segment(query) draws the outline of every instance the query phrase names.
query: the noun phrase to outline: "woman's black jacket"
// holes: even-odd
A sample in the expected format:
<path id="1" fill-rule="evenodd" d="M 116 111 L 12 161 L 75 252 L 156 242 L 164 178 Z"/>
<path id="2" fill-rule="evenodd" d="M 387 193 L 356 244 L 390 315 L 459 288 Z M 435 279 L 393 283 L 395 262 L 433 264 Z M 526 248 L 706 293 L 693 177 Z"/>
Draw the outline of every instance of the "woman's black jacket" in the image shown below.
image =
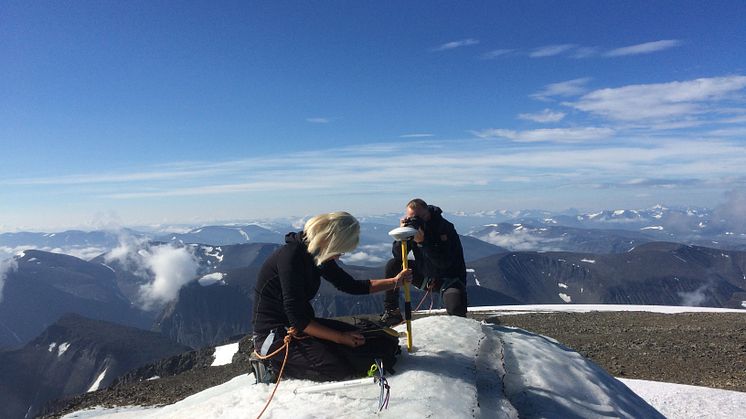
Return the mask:
<path id="1" fill-rule="evenodd" d="M 331 259 L 317 267 L 312 255 L 308 251 L 301 232 L 287 234 L 285 238 L 286 244 L 277 250 L 266 260 L 258 274 L 255 288 L 253 324 L 255 335 L 265 335 L 275 328 L 293 327 L 302 332 L 315 315 L 311 302 L 319 290 L 320 280 L 322 276 L 339 290 L 351 294 L 368 294 L 370 290 L 370 281 L 357 281 L 338 266 L 335 260 Z"/>

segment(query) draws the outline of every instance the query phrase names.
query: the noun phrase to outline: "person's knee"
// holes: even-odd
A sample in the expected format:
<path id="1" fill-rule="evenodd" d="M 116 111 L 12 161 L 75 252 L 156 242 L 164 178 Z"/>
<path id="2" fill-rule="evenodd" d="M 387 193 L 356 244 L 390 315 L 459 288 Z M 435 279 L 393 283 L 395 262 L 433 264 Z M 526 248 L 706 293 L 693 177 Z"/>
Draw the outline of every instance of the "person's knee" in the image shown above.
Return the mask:
<path id="1" fill-rule="evenodd" d="M 466 293 L 465 290 L 458 288 L 448 288 L 443 293 L 443 300 L 448 314 L 457 316 L 466 317 L 467 309 Z"/>

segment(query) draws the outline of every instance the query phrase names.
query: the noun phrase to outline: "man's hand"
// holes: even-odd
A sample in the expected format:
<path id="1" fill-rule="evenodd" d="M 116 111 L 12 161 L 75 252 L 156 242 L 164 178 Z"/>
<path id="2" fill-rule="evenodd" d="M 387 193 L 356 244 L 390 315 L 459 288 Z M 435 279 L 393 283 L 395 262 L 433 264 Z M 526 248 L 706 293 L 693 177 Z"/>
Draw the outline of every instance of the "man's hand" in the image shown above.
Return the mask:
<path id="1" fill-rule="evenodd" d="M 341 332 L 337 343 L 339 343 L 351 347 L 359 347 L 365 343 L 365 337 L 361 333 L 354 331 L 347 331 L 345 332 Z"/>
<path id="2" fill-rule="evenodd" d="M 414 241 L 417 243 L 423 243 L 425 240 L 425 234 L 423 229 L 421 227 L 414 236 Z"/>

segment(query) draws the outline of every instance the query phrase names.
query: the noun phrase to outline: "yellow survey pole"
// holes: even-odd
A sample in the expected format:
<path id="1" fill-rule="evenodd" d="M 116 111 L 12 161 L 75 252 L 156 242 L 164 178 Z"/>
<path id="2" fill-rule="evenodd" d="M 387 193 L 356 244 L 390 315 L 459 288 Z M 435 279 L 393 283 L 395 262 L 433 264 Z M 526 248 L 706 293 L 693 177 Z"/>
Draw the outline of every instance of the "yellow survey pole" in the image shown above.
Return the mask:
<path id="1" fill-rule="evenodd" d="M 411 316 L 412 318 L 411 309 L 411 300 L 409 284 L 406 280 L 403 285 L 404 289 L 405 303 L 405 315 L 407 335 L 407 351 L 412 353 L 412 339 Z M 402 259 L 402 269 L 407 271 L 408 267 L 408 255 L 406 239 L 401 241 Z"/>

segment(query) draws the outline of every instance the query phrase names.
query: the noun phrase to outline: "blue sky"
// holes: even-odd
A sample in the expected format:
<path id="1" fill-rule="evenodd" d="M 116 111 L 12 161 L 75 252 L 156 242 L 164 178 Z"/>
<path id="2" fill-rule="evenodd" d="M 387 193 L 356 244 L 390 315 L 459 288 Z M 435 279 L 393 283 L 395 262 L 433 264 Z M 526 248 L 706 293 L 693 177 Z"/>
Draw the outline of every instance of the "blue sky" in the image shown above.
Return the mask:
<path id="1" fill-rule="evenodd" d="M 741 1 L 539 2 L 237 2 L 79 1 L 69 2 L 5 1 L 0 6 L 0 231 L 90 226 L 113 220 L 124 225 L 207 221 L 310 214 L 342 208 L 360 215 L 398 211 L 408 199 L 418 195 L 451 211 L 536 208 L 555 210 L 646 207 L 654 204 L 714 206 L 728 190 L 742 189 L 746 180 L 746 53 L 746 7 Z"/>

